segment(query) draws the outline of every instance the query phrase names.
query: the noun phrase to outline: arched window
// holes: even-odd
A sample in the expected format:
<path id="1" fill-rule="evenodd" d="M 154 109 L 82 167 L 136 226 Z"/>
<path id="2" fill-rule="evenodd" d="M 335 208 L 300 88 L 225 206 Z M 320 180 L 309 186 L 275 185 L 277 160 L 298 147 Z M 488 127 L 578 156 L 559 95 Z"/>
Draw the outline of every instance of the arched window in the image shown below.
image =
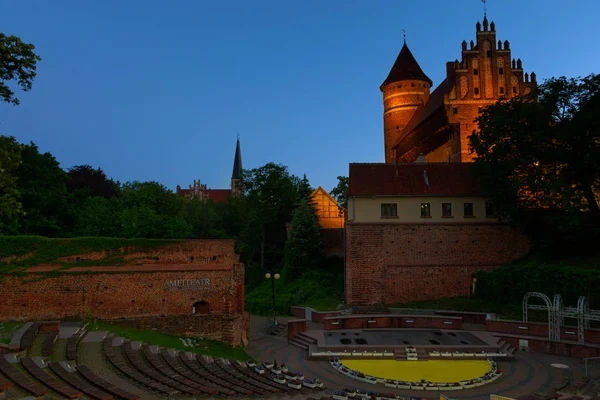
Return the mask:
<path id="1" fill-rule="evenodd" d="M 198 301 L 193 304 L 193 309 L 192 314 L 197 314 L 206 315 L 210 313 L 210 310 L 209 303 L 205 301 Z"/>

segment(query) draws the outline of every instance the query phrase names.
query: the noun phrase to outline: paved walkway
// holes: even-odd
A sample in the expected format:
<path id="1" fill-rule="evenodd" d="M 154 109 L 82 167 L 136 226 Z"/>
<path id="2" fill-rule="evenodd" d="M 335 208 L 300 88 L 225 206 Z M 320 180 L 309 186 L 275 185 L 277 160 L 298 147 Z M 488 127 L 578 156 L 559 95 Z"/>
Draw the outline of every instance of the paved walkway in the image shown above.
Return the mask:
<path id="1" fill-rule="evenodd" d="M 503 374 L 498 380 L 488 385 L 473 389 L 445 392 L 440 392 L 454 399 L 483 400 L 489 400 L 489 395 L 494 394 L 514 398 L 536 392 L 540 392 L 549 389 L 554 381 L 567 377 L 573 382 L 583 376 L 583 365 L 579 359 L 554 356 L 545 354 L 535 353 L 515 352 L 516 361 L 500 361 L 498 365 Z M 273 337 L 255 332 L 252 336 L 256 338 L 250 342 L 247 351 L 252 357 L 260 361 L 269 359 L 290 365 L 291 369 L 303 372 L 306 377 L 317 377 L 324 382 L 328 389 L 335 390 L 350 387 L 359 388 L 372 391 L 390 392 L 407 396 L 419 396 L 433 399 L 439 396 L 434 392 L 413 391 L 388 388 L 382 385 L 370 385 L 343 375 L 334 370 L 327 361 L 312 361 L 307 359 L 307 351 L 288 344 L 286 337 Z M 252 317 L 253 326 L 251 330 L 259 330 L 264 321 L 262 317 Z M 564 369 L 552 367 L 552 363 L 568 364 L 569 369 Z M 320 324 L 313 324 L 309 330 L 320 326 Z"/>

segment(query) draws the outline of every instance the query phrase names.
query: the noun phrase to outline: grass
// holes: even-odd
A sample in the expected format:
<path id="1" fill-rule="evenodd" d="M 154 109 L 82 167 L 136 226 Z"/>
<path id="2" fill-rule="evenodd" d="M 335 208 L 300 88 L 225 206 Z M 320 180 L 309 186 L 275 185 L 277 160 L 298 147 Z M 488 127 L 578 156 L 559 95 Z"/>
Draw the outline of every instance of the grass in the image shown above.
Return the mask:
<path id="1" fill-rule="evenodd" d="M 417 302 L 398 303 L 389 305 L 389 307 L 400 308 L 428 309 L 477 312 L 495 313 L 498 319 L 517 320 L 522 320 L 522 304 L 506 304 L 490 303 L 480 297 L 472 296 L 470 297 L 459 297 Z M 530 321 L 537 322 L 545 322 L 547 318 L 544 312 L 529 310 L 528 316 Z"/>
<path id="2" fill-rule="evenodd" d="M 99 322 L 93 322 L 87 327 L 91 331 L 108 331 L 118 336 L 125 337 L 134 341 L 142 341 L 148 344 L 161 346 L 167 348 L 172 348 L 204 355 L 245 361 L 250 358 L 243 348 L 234 348 L 222 342 L 214 340 L 198 338 L 192 338 L 195 344 L 195 347 L 188 347 L 184 345 L 180 339 L 186 339 L 188 337 L 171 335 L 165 334 L 150 330 L 144 330 L 114 325 L 106 324 Z"/>
<path id="3" fill-rule="evenodd" d="M 9 344 L 11 340 L 12 336 L 12 331 L 15 327 L 19 327 L 24 324 L 23 323 L 17 322 L 3 322 L 5 323 L 0 323 L 0 343 L 7 344 Z"/>

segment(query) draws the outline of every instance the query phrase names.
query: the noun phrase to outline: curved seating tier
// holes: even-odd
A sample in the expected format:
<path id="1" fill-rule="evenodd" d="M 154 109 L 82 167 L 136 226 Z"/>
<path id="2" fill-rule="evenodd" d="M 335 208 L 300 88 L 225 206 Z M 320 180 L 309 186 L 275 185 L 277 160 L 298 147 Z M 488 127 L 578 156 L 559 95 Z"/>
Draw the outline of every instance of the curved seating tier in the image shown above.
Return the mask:
<path id="1" fill-rule="evenodd" d="M 107 393 L 100 390 L 78 376 L 79 374 L 76 372 L 71 372 L 66 369 L 59 363 L 53 362 L 49 366 L 52 371 L 59 377 L 66 382 L 92 398 L 99 400 L 109 400 L 113 398 L 113 396 Z"/>
<path id="2" fill-rule="evenodd" d="M 19 370 L 13 365 L 8 362 L 4 357 L 0 356 L 0 372 L 22 389 L 36 397 L 44 396 L 50 392 L 49 388 L 33 380 L 31 377 Z"/>
<path id="3" fill-rule="evenodd" d="M 160 350 L 161 357 L 169 366 L 172 369 L 183 376 L 196 382 L 204 385 L 207 387 L 213 387 L 220 393 L 228 392 L 233 394 L 237 392 L 247 395 L 251 395 L 252 391 L 248 390 L 237 385 L 233 382 L 227 380 L 217 375 L 213 375 L 200 369 L 194 370 L 186 366 L 181 358 L 171 355 L 168 350 Z M 181 356 L 185 356 L 185 354 L 180 352 Z"/>
<path id="4" fill-rule="evenodd" d="M 41 324 L 37 323 L 33 323 L 23 334 L 20 340 L 20 348 L 21 350 L 28 349 L 32 344 L 35 338 L 39 331 Z"/>
<path id="5" fill-rule="evenodd" d="M 110 336 L 104 339 L 103 350 L 111 364 L 119 371 L 130 379 L 149 388 L 157 391 L 164 395 L 171 396 L 181 393 L 180 392 L 166 385 L 157 382 L 147 377 L 129 365 L 123 356 L 120 346 L 118 347 L 113 347 L 111 342 L 114 339 Z"/>
<path id="6" fill-rule="evenodd" d="M 77 366 L 77 371 L 86 379 L 97 386 L 102 388 L 111 394 L 117 397 L 127 400 L 139 400 L 140 396 L 130 393 L 120 388 L 98 376 L 86 366 Z"/>
<path id="7" fill-rule="evenodd" d="M 30 358 L 23 358 L 20 360 L 22 366 L 35 378 L 61 395 L 72 399 L 83 396 L 82 392 L 58 380 L 51 375 L 47 373 L 41 368 Z"/>
<path id="8" fill-rule="evenodd" d="M 66 351 L 67 353 L 67 360 L 72 361 L 76 361 L 77 359 L 77 347 L 79 340 L 85 333 L 85 331 L 81 330 L 83 331 L 73 334 L 67 341 Z"/>
<path id="9" fill-rule="evenodd" d="M 42 347 L 42 355 L 45 357 L 49 357 L 53 354 L 54 346 L 56 340 L 58 336 L 58 332 L 53 332 L 45 338 Z"/>

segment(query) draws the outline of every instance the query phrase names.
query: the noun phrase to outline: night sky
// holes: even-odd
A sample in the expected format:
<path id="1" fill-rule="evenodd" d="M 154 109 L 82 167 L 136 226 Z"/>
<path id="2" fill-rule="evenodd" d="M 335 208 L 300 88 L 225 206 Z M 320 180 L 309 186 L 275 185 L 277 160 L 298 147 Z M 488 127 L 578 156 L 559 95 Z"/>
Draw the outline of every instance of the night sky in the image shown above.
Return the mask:
<path id="1" fill-rule="evenodd" d="M 402 29 L 407 30 L 407 43 L 426 74 L 438 85 L 445 78 L 445 62 L 460 58 L 461 40 L 475 40 L 475 23 L 483 18 L 483 3 L 479 0 L 394 0 L 363 1 L 353 0 L 252 0 L 238 1 L 180 0 L 174 1 L 132 0 L 73 1 L 23 0 L 1 2 L 0 31 L 34 44 L 42 60 L 31 92 L 17 92 L 21 105 L 0 104 L 0 134 L 15 136 L 21 142 L 34 141 L 43 152 L 50 151 L 65 169 L 81 163 L 103 168 L 111 177 L 123 181 L 159 181 L 173 190 L 178 183 L 184 187 L 198 178 L 210 188 L 229 188 L 236 138 L 240 134 L 244 168 L 255 168 L 271 161 L 287 165 L 295 175 L 306 173 L 312 185 L 331 190 L 338 175 L 348 175 L 348 162 L 383 162 L 382 96 L 379 90 L 402 45 Z M 510 40 L 513 57 L 522 59 L 525 72 L 536 72 L 539 82 L 553 76 L 582 76 L 600 72 L 598 16 L 600 1 L 518 0 L 488 0 L 488 19 L 495 22 L 499 40 Z"/>

